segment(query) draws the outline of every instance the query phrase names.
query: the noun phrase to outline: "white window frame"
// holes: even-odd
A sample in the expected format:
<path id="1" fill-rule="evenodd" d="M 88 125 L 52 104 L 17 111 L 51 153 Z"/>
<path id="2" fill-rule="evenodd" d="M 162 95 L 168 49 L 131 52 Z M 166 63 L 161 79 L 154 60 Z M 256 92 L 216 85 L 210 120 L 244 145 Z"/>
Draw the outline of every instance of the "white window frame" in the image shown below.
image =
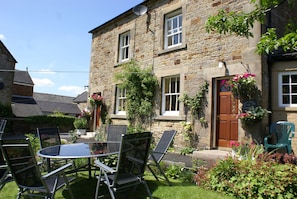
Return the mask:
<path id="1" fill-rule="evenodd" d="M 165 15 L 164 26 L 164 49 L 172 48 L 178 46 L 180 46 L 182 43 L 182 20 L 183 22 L 182 15 L 182 10 L 180 9 L 178 10 L 173 12 L 169 14 Z M 170 28 L 169 26 L 170 23 Z"/>
<path id="2" fill-rule="evenodd" d="M 120 34 L 119 39 L 119 57 L 118 61 L 121 62 L 128 60 L 129 60 L 130 56 L 130 31 L 127 31 L 127 32 Z"/>
<path id="3" fill-rule="evenodd" d="M 116 114 L 119 115 L 126 115 L 126 109 L 125 111 L 126 103 L 126 98 L 127 100 L 126 94 L 126 90 L 124 87 L 123 89 L 118 87 L 117 85 L 116 90 Z"/>
<path id="4" fill-rule="evenodd" d="M 292 87 L 295 86 L 297 87 L 297 82 L 292 82 L 292 78 L 291 77 L 292 75 L 296 75 L 297 77 L 297 71 L 291 72 L 280 72 L 278 75 L 278 103 L 280 107 L 297 107 L 297 103 L 292 103 L 292 97 L 296 97 L 297 99 L 297 92 L 293 93 L 292 91 Z M 282 80 L 284 76 L 289 76 L 289 82 L 287 83 L 283 83 Z M 289 98 L 289 103 L 283 103 L 283 96 L 288 96 Z M 284 93 L 283 90 L 283 86 L 288 86 L 289 91 L 288 93 Z"/>
<path id="5" fill-rule="evenodd" d="M 180 107 L 179 103 L 180 89 L 180 76 L 169 76 L 171 77 L 166 77 L 162 78 L 162 115 L 165 116 L 178 116 L 179 114 Z M 176 100 L 174 105 L 172 104 L 172 100 L 176 99 L 174 100 Z M 174 88 L 172 88 L 172 84 L 174 84 Z M 166 92 L 166 88 L 168 88 L 167 90 Z M 169 99 L 169 103 L 168 101 Z"/>

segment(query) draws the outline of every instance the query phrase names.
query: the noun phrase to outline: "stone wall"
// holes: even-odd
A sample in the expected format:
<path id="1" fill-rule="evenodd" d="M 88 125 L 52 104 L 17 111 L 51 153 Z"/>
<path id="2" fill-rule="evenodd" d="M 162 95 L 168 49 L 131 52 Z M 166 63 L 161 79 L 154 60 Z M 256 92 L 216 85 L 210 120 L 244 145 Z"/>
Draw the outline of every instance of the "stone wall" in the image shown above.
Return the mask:
<path id="1" fill-rule="evenodd" d="M 9 52 L 8 50 L 0 40 L 0 82 L 2 89 L 0 89 L 0 103 L 3 104 L 11 104 L 12 94 L 13 81 L 14 75 L 13 71 L 15 68 L 16 61 Z"/>
<path id="2" fill-rule="evenodd" d="M 217 13 L 219 9 L 234 10 L 243 10 L 248 11 L 252 9 L 249 0 L 236 1 L 232 0 L 220 1 L 198 0 L 161 0 L 145 2 L 148 9 L 148 13 L 141 16 L 134 15 L 132 11 L 128 11 L 112 20 L 93 30 L 90 71 L 90 93 L 101 91 L 109 108 L 109 113 L 115 123 L 122 121 L 120 117 L 114 115 L 115 85 L 113 74 L 121 71 L 120 63 L 117 62 L 118 42 L 119 34 L 130 31 L 131 35 L 130 46 L 132 57 L 137 60 L 141 67 L 153 67 L 154 73 L 158 79 L 161 86 L 161 77 L 176 75 L 180 75 L 181 87 L 181 93 L 186 93 L 190 96 L 194 96 L 198 92 L 201 85 L 205 80 L 209 83 L 209 91 L 207 95 L 207 100 L 208 104 L 205 108 L 205 117 L 207 121 L 207 128 L 201 126 L 199 122 L 195 120 L 194 127 L 194 136 L 197 143 L 197 147 L 203 147 L 210 148 L 215 147 L 214 138 L 216 133 L 213 125 L 214 121 L 214 110 L 213 106 L 215 89 L 214 80 L 227 75 L 224 68 L 218 68 L 218 64 L 219 60 L 224 60 L 227 64 L 229 75 L 241 74 L 246 72 L 241 62 L 249 64 L 251 72 L 256 74 L 257 80 L 260 89 L 262 88 L 261 61 L 261 57 L 254 53 L 255 45 L 259 39 L 260 31 L 260 25 L 256 24 L 254 29 L 255 37 L 249 40 L 245 38 L 228 35 L 210 34 L 205 31 L 205 24 L 209 16 Z M 157 139 L 163 131 L 169 129 L 176 129 L 178 132 L 175 141 L 175 147 L 181 148 L 187 145 L 184 139 L 181 121 L 192 121 L 191 115 L 186 114 L 182 102 L 180 105 L 180 116 L 176 117 L 166 117 L 161 115 L 161 95 L 159 92 L 156 97 L 156 116 L 150 130 L 155 133 L 153 134 Z M 163 49 L 163 29 L 164 15 L 170 12 L 182 8 L 183 18 L 183 45 L 169 51 Z M 240 136 L 244 136 L 244 130 L 240 129 Z"/>

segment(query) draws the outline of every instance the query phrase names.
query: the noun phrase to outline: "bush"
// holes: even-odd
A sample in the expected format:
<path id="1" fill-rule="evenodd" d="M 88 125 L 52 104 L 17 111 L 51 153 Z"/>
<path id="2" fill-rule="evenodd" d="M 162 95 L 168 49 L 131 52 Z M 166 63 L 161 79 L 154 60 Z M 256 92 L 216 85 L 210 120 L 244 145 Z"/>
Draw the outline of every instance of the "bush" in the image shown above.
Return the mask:
<path id="1" fill-rule="evenodd" d="M 199 170 L 195 177 L 196 184 L 210 190 L 220 192 L 240 198 L 246 199 L 253 198 L 269 199 L 284 198 L 297 198 L 297 167 L 293 164 L 282 164 L 275 160 L 288 159 L 289 157 L 277 159 L 267 154 L 256 160 L 247 159 L 239 160 L 235 158 L 229 157 L 224 160 L 219 161 L 217 165 L 206 172 L 203 170 Z M 286 162 L 295 162 L 289 160 Z"/>

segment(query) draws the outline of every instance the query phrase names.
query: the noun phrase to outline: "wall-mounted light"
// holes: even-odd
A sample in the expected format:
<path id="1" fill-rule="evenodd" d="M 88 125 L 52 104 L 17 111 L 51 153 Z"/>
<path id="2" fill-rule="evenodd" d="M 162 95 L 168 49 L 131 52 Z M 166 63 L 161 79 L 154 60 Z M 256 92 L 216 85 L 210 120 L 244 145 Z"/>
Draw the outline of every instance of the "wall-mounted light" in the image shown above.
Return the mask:
<path id="1" fill-rule="evenodd" d="M 226 69 L 226 62 L 222 60 L 220 60 L 218 64 L 218 68 L 222 68 L 225 67 Z"/>
<path id="2" fill-rule="evenodd" d="M 218 68 L 223 68 L 224 66 L 225 70 L 225 75 L 228 76 L 229 75 L 229 71 L 227 67 L 227 65 L 225 61 L 220 60 L 218 66 Z"/>

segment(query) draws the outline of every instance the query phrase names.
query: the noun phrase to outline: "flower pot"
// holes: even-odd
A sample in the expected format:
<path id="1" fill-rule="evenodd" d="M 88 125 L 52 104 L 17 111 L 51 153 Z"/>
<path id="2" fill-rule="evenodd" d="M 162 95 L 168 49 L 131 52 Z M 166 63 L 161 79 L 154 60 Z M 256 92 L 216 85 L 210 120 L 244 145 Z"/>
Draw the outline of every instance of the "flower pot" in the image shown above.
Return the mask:
<path id="1" fill-rule="evenodd" d="M 79 135 L 86 135 L 86 129 L 77 129 L 76 133 Z"/>

